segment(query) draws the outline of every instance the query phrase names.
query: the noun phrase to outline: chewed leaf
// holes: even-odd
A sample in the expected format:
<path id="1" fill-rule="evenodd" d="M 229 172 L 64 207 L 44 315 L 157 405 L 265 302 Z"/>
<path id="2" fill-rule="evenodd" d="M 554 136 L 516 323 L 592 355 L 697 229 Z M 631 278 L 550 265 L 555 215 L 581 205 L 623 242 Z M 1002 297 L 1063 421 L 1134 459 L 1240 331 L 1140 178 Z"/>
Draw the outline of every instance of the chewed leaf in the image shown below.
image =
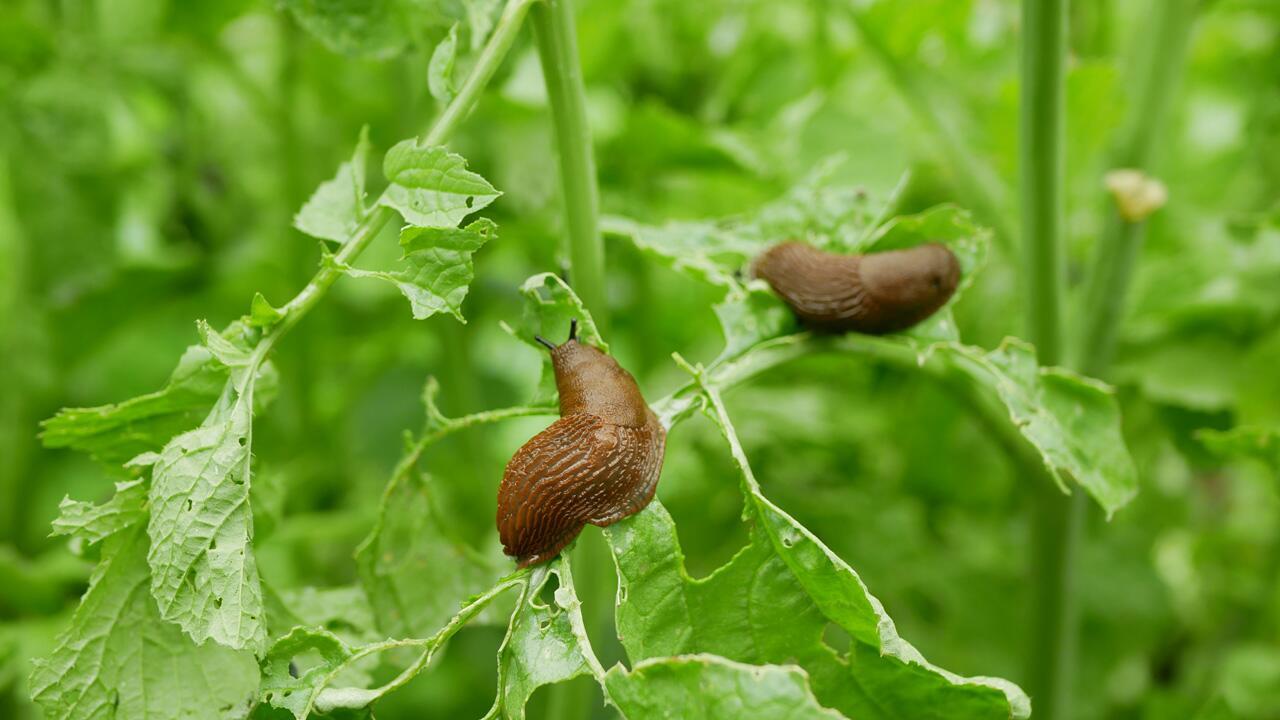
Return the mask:
<path id="1" fill-rule="evenodd" d="M 30 683 L 32 696 L 49 717 L 73 720 L 109 718 L 183 717 L 195 720 L 220 720 L 234 714 L 244 716 L 258 679 L 252 654 L 209 643 L 197 645 L 177 626 L 162 620 L 148 588 L 147 535 L 141 526 L 115 534 L 103 542 L 103 555 L 68 629 L 61 634 L 50 656 L 35 661 Z"/>
<path id="2" fill-rule="evenodd" d="M 101 504 L 65 499 L 59 504 L 60 514 L 52 523 L 53 535 L 70 535 L 77 541 L 89 544 L 96 543 L 145 519 L 147 488 L 141 478 L 116 484 L 116 494 L 108 501 Z"/>
<path id="3" fill-rule="evenodd" d="M 297 626 L 274 642 L 262 657 L 259 696 L 263 703 L 287 711 L 299 720 L 321 714 L 347 710 L 365 711 L 374 702 L 403 685 L 428 666 L 434 654 L 462 627 L 505 591 L 523 583 L 524 578 L 512 576 L 497 583 L 456 611 L 445 625 L 425 639 L 387 640 L 365 644 L 353 644 L 342 636 L 323 627 Z M 379 655 L 406 649 L 418 652 L 418 660 L 399 675 L 378 686 L 362 668 L 376 662 Z M 302 614 L 312 620 L 322 618 L 328 608 L 312 611 L 302 607 Z M 322 599 L 333 599 L 332 590 L 321 594 Z"/>
<path id="4" fill-rule="evenodd" d="M 708 652 L 749 665 L 796 663 L 808 674 L 816 702 L 856 718 L 945 717 L 955 720 L 974 718 L 997 720 L 1026 716 L 1026 697 L 1013 684 L 995 679 L 959 677 L 928 664 L 915 649 L 897 636 L 891 619 L 853 571 L 806 530 L 766 500 L 751 480 L 746 491 L 749 515 L 754 523 L 750 544 L 705 579 L 693 580 L 688 576 L 673 521 L 656 499 L 644 511 L 605 530 L 619 573 L 618 631 L 630 659 L 639 667 L 651 659 Z M 841 626 L 854 641 L 849 657 L 842 657 L 823 643 L 828 622 Z"/>
<path id="5" fill-rule="evenodd" d="M 361 581 L 372 604 L 377 628 L 390 637 L 427 637 L 446 623 L 465 599 L 492 586 L 504 572 L 496 558 L 483 556 L 449 534 L 436 505 L 429 479 L 408 470 L 398 475 L 387 488 L 375 527 L 355 553 Z M 496 538 L 491 538 L 484 546 L 498 548 Z"/>
<path id="6" fill-rule="evenodd" d="M 482 217 L 463 228 L 406 227 L 402 232 L 400 241 L 405 253 L 400 262 L 403 268 L 387 272 L 363 270 L 345 266 L 339 266 L 344 273 L 353 277 L 380 279 L 392 283 L 409 300 L 414 319 L 425 319 L 441 312 L 448 312 L 461 322 L 466 322 L 460 309 L 474 278 L 473 254 L 495 235 L 496 225 L 491 221 Z"/>
<path id="7" fill-rule="evenodd" d="M 390 184 L 378 202 L 399 212 L 408 224 L 420 227 L 448 228 L 457 227 L 466 216 L 487 206 L 501 194 L 481 176 L 466 170 L 466 160 L 441 146 L 422 146 L 416 138 L 400 142 L 388 151 L 384 160 L 384 172 Z"/>
<path id="8" fill-rule="evenodd" d="M 284 0 L 284 6 L 290 10 L 300 25 L 334 51 L 348 55 L 384 58 L 394 55 L 408 44 L 409 38 L 400 10 L 394 0 Z"/>
<path id="9" fill-rule="evenodd" d="M 670 708 L 682 708 L 681 718 L 691 720 L 770 720 L 781 718 L 836 720 L 844 716 L 819 704 L 809 687 L 809 679 L 802 669 L 792 666 L 754 666 L 735 662 L 714 655 L 701 654 L 645 660 L 628 672 L 619 665 L 606 673 L 606 684 L 612 700 L 625 716 L 637 718 L 656 718 L 669 716 Z"/>
<path id="10" fill-rule="evenodd" d="M 590 649 L 567 560 L 562 557 L 551 565 L 535 568 L 523 589 L 511 617 L 507 633 L 498 653 L 498 681 L 496 702 L 487 716 L 523 720 L 527 701 L 537 688 L 583 675 L 603 676 L 603 670 Z M 558 583 L 553 604 L 547 605 L 540 600 L 541 591 L 554 574 Z"/>
<path id="11" fill-rule="evenodd" d="M 315 237 L 343 244 L 353 236 L 367 212 L 365 201 L 367 159 L 370 147 L 367 125 L 362 130 L 351 160 L 341 164 L 333 178 L 321 184 L 293 219 L 296 229 Z"/>
<path id="12" fill-rule="evenodd" d="M 118 403 L 89 408 L 66 408 L 43 423 L 42 441 L 49 448 L 68 447 L 85 452 L 110 465 L 119 465 L 143 453 L 158 451 L 174 436 L 199 424 L 220 396 L 230 375 L 230 368 L 218 359 L 208 346 L 199 344 L 187 348 L 163 389 Z M 255 402 L 260 409 L 273 396 L 276 383 L 276 372 L 269 362 L 260 368 L 256 382 Z M 233 323 L 217 335 L 219 340 L 231 343 L 236 349 L 231 355 L 249 352 L 248 329 L 242 323 Z"/>
<path id="13" fill-rule="evenodd" d="M 509 333 L 537 349 L 544 358 L 544 368 L 538 390 L 530 404 L 540 404 L 556 398 L 554 374 L 550 358 L 543 346 L 536 341 L 535 336 L 541 336 L 557 344 L 568 337 L 571 322 L 577 320 L 577 340 L 608 352 L 608 346 L 601 336 L 591 316 L 580 299 L 564 281 L 553 273 L 543 273 L 528 278 L 519 290 L 525 299 L 522 320 L 518 327 L 503 326 Z"/>
<path id="14" fill-rule="evenodd" d="M 276 641 L 261 660 L 262 680 L 260 691 L 263 698 L 271 706 L 287 710 L 300 720 L 307 717 L 325 676 L 334 671 L 353 655 L 351 648 L 333 633 L 323 629 L 296 628 L 288 634 Z M 289 670 L 295 656 L 312 652 L 319 656 L 319 661 L 305 669 L 299 668 L 296 676 Z"/>
<path id="15" fill-rule="evenodd" d="M 1102 507 L 1109 516 L 1135 496 L 1137 491 L 1137 473 L 1121 434 L 1119 406 L 1110 387 L 1060 368 L 1044 368 L 1037 365 L 1034 348 L 1024 342 L 1010 338 L 991 353 L 956 343 L 939 344 L 929 350 L 996 393 L 1019 431 L 1038 451 L 1050 472 L 1065 490 L 1067 477 L 1079 483 Z"/>
<path id="16" fill-rule="evenodd" d="M 153 467 L 150 497 L 151 513 L 148 529 L 152 542 L 148 558 L 152 570 L 151 589 L 163 617 L 180 625 L 199 643 L 209 639 L 232 648 L 257 648 L 266 638 L 262 592 L 252 545 L 253 521 L 250 506 L 251 421 L 252 381 L 238 389 L 229 381 L 220 401 L 201 426 L 173 438 L 163 449 Z"/>
<path id="17" fill-rule="evenodd" d="M 740 355 L 754 345 L 795 330 L 797 322 L 790 310 L 775 296 L 764 290 L 753 287 L 743 292 L 733 292 L 722 302 L 713 307 L 725 338 L 725 346 L 719 359 L 729 359 Z"/>

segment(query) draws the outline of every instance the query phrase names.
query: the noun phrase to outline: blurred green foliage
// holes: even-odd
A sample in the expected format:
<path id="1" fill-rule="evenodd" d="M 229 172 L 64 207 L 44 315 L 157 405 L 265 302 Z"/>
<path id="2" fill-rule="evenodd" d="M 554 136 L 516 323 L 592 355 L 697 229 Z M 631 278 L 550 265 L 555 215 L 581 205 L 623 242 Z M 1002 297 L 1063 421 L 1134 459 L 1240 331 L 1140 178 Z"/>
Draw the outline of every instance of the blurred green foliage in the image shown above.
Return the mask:
<path id="1" fill-rule="evenodd" d="M 247 312 L 255 293 L 280 306 L 314 274 L 322 252 L 290 223 L 316 186 L 332 177 L 366 124 L 377 156 L 431 121 L 445 61 L 432 53 L 456 21 L 460 69 L 487 28 L 483 3 L 385 2 L 374 33 L 316 20 L 317 2 L 122 0 L 11 0 L 0 7 L 0 717 L 39 717 L 26 697 L 31 658 L 47 655 L 85 588 L 93 563 L 48 534 L 62 498 L 105 501 L 124 475 L 74 452 L 40 448 L 37 423 L 60 409 L 116 402 L 161 388 L 204 317 L 220 328 Z M 1266 0 L 1216 0 L 1201 7 L 1170 120 L 1156 129 L 1153 175 L 1168 185 L 1170 203 L 1151 218 L 1113 373 L 1141 493 L 1109 522 L 1092 511 L 1081 561 L 1083 636 L 1076 704 L 1081 718 L 1280 717 L 1280 486 L 1275 450 L 1280 417 L 1280 5 Z M 954 310 L 963 340 L 990 349 L 1022 328 L 1013 238 L 1007 236 L 1015 170 L 1017 4 L 1009 0 L 747 1 L 587 0 L 578 5 L 578 30 L 605 213 L 653 224 L 748 213 L 773 199 L 837 155 L 833 179 L 883 197 L 911 170 L 897 213 L 958 201 L 997 232 L 991 259 Z M 421 389 L 428 373 L 440 379 L 439 407 L 449 417 L 528 401 L 542 362 L 498 327 L 521 318 L 521 282 L 539 270 L 559 270 L 562 224 L 553 146 L 536 54 L 525 36 L 450 146 L 504 194 L 486 210 L 500 230 L 477 251 L 464 328 L 445 315 L 415 322 L 393 285 L 343 280 L 273 355 L 280 378 L 272 407 L 255 419 L 255 546 L 270 615 L 275 594 L 296 614 L 311 587 L 342 587 L 367 573 L 352 553 L 374 524 L 406 430 L 421 426 Z M 777 368 L 724 398 L 765 494 L 854 566 L 911 641 L 934 663 L 958 673 L 1022 679 L 1027 568 L 1026 481 L 983 425 L 945 386 L 903 367 L 854 356 L 823 354 Z M 1102 185 L 1125 114 L 1153 0 L 1074 2 L 1068 128 L 1070 278 L 1082 278 L 1109 205 Z M 671 270 L 621 239 L 607 245 L 612 351 L 654 399 L 688 381 L 669 353 L 709 363 L 723 346 L 714 306 L 722 293 Z M 672 436 L 659 497 L 676 522 L 690 573 L 700 578 L 748 544 L 737 474 L 714 424 L 696 416 Z M 493 495 L 507 457 L 546 421 L 530 417 L 449 436 L 425 451 L 435 514 L 452 519 L 455 552 L 492 554 Z M 490 706 L 500 628 L 484 622 L 460 631 L 434 668 L 378 704 L 377 717 L 478 717 Z M 314 599 L 309 617 L 349 642 L 366 641 L 368 625 L 325 610 L 341 598 Z M 401 250 L 388 230 L 362 259 L 362 267 L 390 268 Z M 672 697 L 688 667 L 653 669 Z M 386 681 L 404 661 L 358 669 Z M 546 693 L 537 692 L 529 713 L 540 718 Z"/>

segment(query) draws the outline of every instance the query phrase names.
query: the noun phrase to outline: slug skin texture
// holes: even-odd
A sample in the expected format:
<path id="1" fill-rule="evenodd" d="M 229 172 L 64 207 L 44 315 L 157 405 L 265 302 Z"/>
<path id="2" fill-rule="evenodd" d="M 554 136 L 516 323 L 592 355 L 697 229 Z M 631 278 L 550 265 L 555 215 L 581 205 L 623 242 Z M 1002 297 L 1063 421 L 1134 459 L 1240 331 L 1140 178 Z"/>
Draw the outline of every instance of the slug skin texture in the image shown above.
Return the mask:
<path id="1" fill-rule="evenodd" d="M 954 254 L 941 243 L 929 243 L 909 248 L 862 255 L 841 255 L 825 252 L 801 242 L 789 241 L 772 247 L 757 257 L 752 270 L 754 276 L 766 281 L 792 309 L 803 325 L 815 330 L 829 332 L 853 331 L 868 334 L 886 334 L 910 328 L 939 310 L 954 294 L 960 278 L 960 266 Z"/>
<path id="2" fill-rule="evenodd" d="M 497 525 L 505 553 L 517 559 L 519 568 L 553 559 L 588 524 L 604 527 L 643 509 L 654 497 L 665 450 L 665 430 L 644 400 L 633 377 L 612 358 L 594 347 L 579 343 L 572 334 L 561 346 L 550 346 L 560 400 L 561 418 L 523 445 L 508 463 L 498 492 Z"/>

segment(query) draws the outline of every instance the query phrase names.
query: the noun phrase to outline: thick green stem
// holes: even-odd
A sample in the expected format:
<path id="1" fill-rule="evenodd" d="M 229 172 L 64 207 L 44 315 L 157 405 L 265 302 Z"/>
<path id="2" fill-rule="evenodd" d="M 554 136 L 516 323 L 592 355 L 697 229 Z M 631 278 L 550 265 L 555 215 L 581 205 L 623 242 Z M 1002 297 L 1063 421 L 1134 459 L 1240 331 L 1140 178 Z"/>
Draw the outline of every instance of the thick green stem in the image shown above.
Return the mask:
<path id="1" fill-rule="evenodd" d="M 571 1 L 567 0 L 541 0 L 530 12 L 549 102 L 559 158 L 560 179 L 565 212 L 570 281 L 603 335 L 607 335 L 608 317 L 605 288 L 604 249 L 599 227 L 598 189 L 591 135 L 587 119 L 584 81 L 578 55 Z M 592 534 L 579 538 L 572 553 L 581 581 L 588 625 L 606 645 L 615 637 L 612 624 L 613 566 L 600 538 Z M 569 719 L 590 717 L 596 704 L 594 689 L 586 682 L 554 685 L 549 698 L 549 716 Z"/>
<path id="2" fill-rule="evenodd" d="M 1027 301 L 1028 332 L 1043 365 L 1062 364 L 1064 356 L 1063 307 L 1065 280 L 1063 257 L 1063 190 L 1065 103 L 1065 65 L 1067 50 L 1067 0 L 1022 0 L 1022 21 L 1020 127 L 1020 191 L 1023 268 Z M 1030 652 L 1027 669 L 1028 683 L 1038 719 L 1063 720 L 1069 717 L 1077 641 L 1077 610 L 1075 594 L 1075 562 L 1085 501 L 1081 491 L 1068 498 L 1043 477 L 1033 477 L 1032 572 Z"/>
<path id="3" fill-rule="evenodd" d="M 605 288 L 603 241 L 598 226 L 598 192 L 594 157 L 586 113 L 585 90 L 578 55 L 571 3 L 567 0 L 543 0 L 531 9 L 530 16 L 542 66 L 559 156 L 561 185 L 565 210 L 568 255 L 571 268 L 570 282 L 590 312 L 602 334 L 607 334 L 608 321 Z"/>
<path id="4" fill-rule="evenodd" d="M 1156 142 L 1162 134 L 1184 67 L 1189 39 L 1200 0 L 1153 0 L 1150 14 L 1153 31 L 1146 36 L 1147 44 L 1137 62 L 1132 95 L 1135 101 L 1121 130 L 1110 163 L 1110 167 L 1149 170 Z M 1105 376 L 1109 368 L 1134 269 L 1145 235 L 1146 223 L 1123 218 L 1109 196 L 1106 201 L 1106 222 L 1095 252 L 1095 262 L 1086 286 L 1076 365 L 1082 372 L 1097 377 Z"/>

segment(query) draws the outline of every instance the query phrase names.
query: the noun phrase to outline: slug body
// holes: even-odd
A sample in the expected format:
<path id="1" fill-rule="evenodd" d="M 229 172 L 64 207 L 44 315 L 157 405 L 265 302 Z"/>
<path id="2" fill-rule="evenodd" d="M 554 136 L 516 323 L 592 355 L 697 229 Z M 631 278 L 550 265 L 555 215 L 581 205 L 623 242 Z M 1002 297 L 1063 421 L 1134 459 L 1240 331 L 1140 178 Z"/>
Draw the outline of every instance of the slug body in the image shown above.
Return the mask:
<path id="1" fill-rule="evenodd" d="M 612 358 L 593 347 L 577 342 L 571 329 L 570 339 L 557 347 L 539 338 L 551 351 L 560 403 L 561 418 L 523 445 L 508 463 L 498 492 L 497 525 L 505 553 L 517 559 L 519 568 L 553 559 L 588 524 L 605 527 L 644 508 L 654 496 L 664 456 L 665 430 L 644 400 L 633 377 Z"/>
<path id="2" fill-rule="evenodd" d="M 862 255 L 839 255 L 825 252 L 804 243 L 791 241 L 771 247 L 757 258 L 753 266 L 753 275 L 766 281 L 790 307 L 804 325 L 816 330 L 831 332 L 854 331 L 869 334 L 883 334 L 904 330 L 927 318 L 943 306 L 954 293 L 960 278 L 960 266 L 954 254 L 941 243 L 929 243 L 910 248 Z"/>

